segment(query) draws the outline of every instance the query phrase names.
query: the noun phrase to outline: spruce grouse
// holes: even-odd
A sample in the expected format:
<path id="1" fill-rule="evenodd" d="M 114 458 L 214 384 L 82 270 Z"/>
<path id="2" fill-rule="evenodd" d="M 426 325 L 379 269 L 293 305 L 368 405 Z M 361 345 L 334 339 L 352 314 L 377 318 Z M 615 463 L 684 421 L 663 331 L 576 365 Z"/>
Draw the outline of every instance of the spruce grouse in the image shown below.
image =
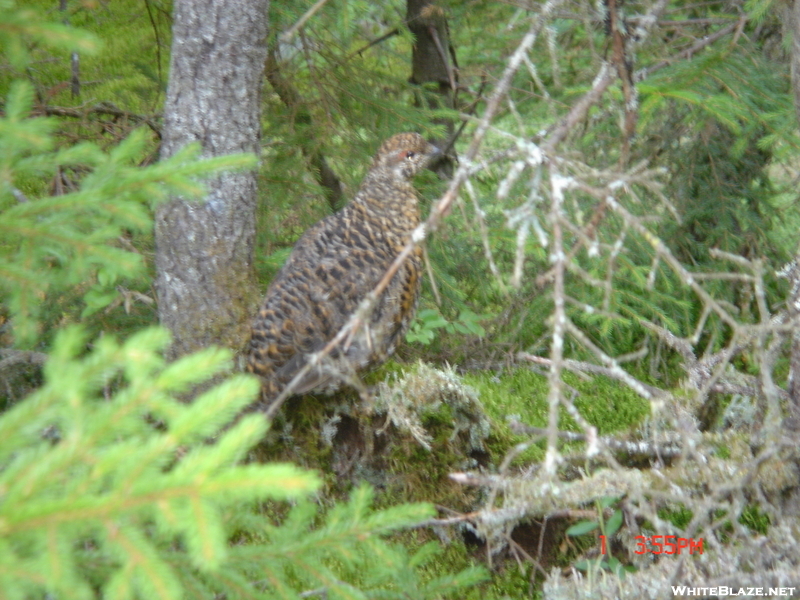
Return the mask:
<path id="1" fill-rule="evenodd" d="M 374 289 L 420 222 L 418 198 L 410 180 L 440 151 L 417 133 L 400 133 L 382 143 L 354 199 L 340 211 L 322 220 L 305 232 L 295 245 L 288 259 L 271 284 L 253 325 L 247 354 L 248 370 L 262 378 L 262 405 L 268 406 L 305 364 L 307 355 L 320 350 L 335 336 L 368 293 Z M 421 282 L 421 251 L 418 247 L 400 268 L 378 300 L 369 317 L 349 342 L 335 349 L 328 358 L 306 374 L 292 393 L 300 394 L 315 390 L 332 392 L 354 371 L 384 362 L 405 333 L 416 310 Z"/>

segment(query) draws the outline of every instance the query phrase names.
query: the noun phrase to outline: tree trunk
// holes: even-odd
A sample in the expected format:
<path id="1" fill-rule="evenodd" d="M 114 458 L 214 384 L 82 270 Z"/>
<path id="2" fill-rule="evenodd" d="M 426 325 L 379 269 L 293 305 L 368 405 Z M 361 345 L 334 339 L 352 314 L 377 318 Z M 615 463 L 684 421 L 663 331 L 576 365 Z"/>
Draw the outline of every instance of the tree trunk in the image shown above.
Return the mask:
<path id="1" fill-rule="evenodd" d="M 256 173 L 226 173 L 207 182 L 208 194 L 201 202 L 174 198 L 159 208 L 156 215 L 156 284 L 160 322 L 173 333 L 173 358 L 212 344 L 240 349 L 246 340 L 251 316 L 257 297 L 252 265 L 257 196 Z M 260 132 L 260 94 L 266 50 L 268 0 L 175 0 L 170 74 L 165 108 L 161 157 L 167 157 L 189 142 L 200 141 L 204 156 L 217 156 L 241 152 L 258 152 Z"/>
<path id="2" fill-rule="evenodd" d="M 425 103 L 430 108 L 454 108 L 458 74 L 455 53 L 449 37 L 449 29 L 445 11 L 428 0 L 407 0 L 407 12 L 406 19 L 408 27 L 414 36 L 414 42 L 412 50 L 412 71 L 410 82 L 415 85 L 435 84 L 435 91 L 421 90 L 416 102 L 421 106 Z M 451 157 L 443 156 L 432 168 L 448 179 L 452 174 L 453 165 Z M 444 150 L 443 146 L 454 133 L 454 122 L 449 119 L 439 119 L 435 121 L 446 126 L 447 139 L 430 140 Z"/>

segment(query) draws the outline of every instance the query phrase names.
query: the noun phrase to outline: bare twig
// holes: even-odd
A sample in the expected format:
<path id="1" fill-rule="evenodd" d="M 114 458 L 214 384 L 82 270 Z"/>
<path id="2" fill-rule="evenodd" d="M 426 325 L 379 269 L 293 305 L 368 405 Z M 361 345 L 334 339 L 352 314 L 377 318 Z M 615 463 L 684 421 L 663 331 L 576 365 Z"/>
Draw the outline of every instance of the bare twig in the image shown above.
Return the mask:
<path id="1" fill-rule="evenodd" d="M 18 364 L 27 364 L 42 365 L 46 362 L 48 355 L 44 353 L 32 351 L 27 351 L 12 349 L 0 349 L 0 357 L 4 357 L 0 362 L 0 372 Z"/>
<path id="2" fill-rule="evenodd" d="M 124 118 L 136 123 L 145 123 L 160 139 L 161 133 L 161 129 L 156 120 L 160 115 L 142 115 L 123 110 L 118 108 L 112 104 L 106 102 L 102 102 L 91 107 L 77 108 L 72 108 L 49 106 L 45 106 L 39 109 L 48 115 L 69 117 L 74 118 L 84 118 L 90 114 L 98 114 Z"/>
<path id="3" fill-rule="evenodd" d="M 280 41 L 284 43 L 290 42 L 292 38 L 299 30 L 303 28 L 310 18 L 320 10 L 328 0 L 319 0 L 311 7 L 304 14 L 292 27 L 280 34 Z"/>
<path id="4" fill-rule="evenodd" d="M 699 52 L 720 39 L 740 29 L 747 20 L 747 16 L 742 16 L 739 20 L 724 27 L 712 34 L 704 37 L 698 41 L 689 48 L 680 52 L 672 58 L 661 61 L 651 66 L 640 69 L 634 73 L 634 81 L 638 82 L 643 80 L 653 73 L 659 70 L 677 62 L 690 59 Z"/>
<path id="5" fill-rule="evenodd" d="M 344 60 L 348 60 L 352 58 L 356 55 L 361 55 L 365 51 L 373 46 L 379 44 L 388 39 L 394 36 L 399 35 L 400 31 L 399 28 L 394 28 L 386 33 L 349 54 Z"/>
<path id="6" fill-rule="evenodd" d="M 673 458 L 682 454 L 682 449 L 675 443 L 657 444 L 643 440 L 639 441 L 630 441 L 618 440 L 609 436 L 598 437 L 595 443 L 612 451 L 636 457 L 647 457 L 656 459 Z M 512 419 L 509 424 L 511 430 L 517 434 L 544 437 L 549 433 L 547 429 L 529 426 Z M 587 435 L 573 432 L 557 431 L 558 438 L 568 442 L 586 442 L 590 440 Z"/>

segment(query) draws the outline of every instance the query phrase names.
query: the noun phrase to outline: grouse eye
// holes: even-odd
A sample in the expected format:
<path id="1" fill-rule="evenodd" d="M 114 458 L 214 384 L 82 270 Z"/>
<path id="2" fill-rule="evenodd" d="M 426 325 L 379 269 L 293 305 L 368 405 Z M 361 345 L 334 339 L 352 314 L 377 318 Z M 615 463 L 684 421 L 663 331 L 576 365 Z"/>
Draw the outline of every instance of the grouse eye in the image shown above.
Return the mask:
<path id="1" fill-rule="evenodd" d="M 415 152 L 413 151 L 407 151 L 406 154 L 406 158 L 409 159 L 413 158 L 415 156 Z"/>

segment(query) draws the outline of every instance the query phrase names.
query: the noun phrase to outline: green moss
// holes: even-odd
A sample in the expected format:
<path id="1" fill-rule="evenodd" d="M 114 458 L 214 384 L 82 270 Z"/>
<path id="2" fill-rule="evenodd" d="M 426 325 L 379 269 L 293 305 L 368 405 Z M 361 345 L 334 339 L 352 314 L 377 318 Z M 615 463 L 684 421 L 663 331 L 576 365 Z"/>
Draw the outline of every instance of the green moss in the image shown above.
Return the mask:
<path id="1" fill-rule="evenodd" d="M 468 374 L 464 376 L 465 382 L 479 390 L 483 405 L 493 424 L 494 451 L 505 453 L 511 446 L 527 439 L 511 433 L 507 421 L 512 415 L 523 423 L 535 427 L 546 428 L 548 417 L 548 389 L 547 376 L 528 369 L 519 369 L 498 376 L 489 372 Z M 574 402 L 576 408 L 587 421 L 598 428 L 600 435 L 632 429 L 651 413 L 649 402 L 637 395 L 621 383 L 602 376 L 596 376 L 586 379 L 566 372 L 564 378 L 566 384 L 578 392 Z M 544 459 L 543 443 L 529 449 L 519 457 L 518 461 L 527 462 Z M 561 430 L 580 431 L 578 426 L 562 406 L 559 412 L 559 422 Z"/>
<path id="2" fill-rule="evenodd" d="M 618 431 L 622 431 L 637 425 L 650 414 L 650 402 L 636 394 L 622 383 L 614 381 L 606 377 L 596 376 L 590 381 L 570 381 L 574 376 L 568 374 L 565 378 L 568 384 L 579 390 L 580 394 L 574 403 L 580 412 L 589 422 L 598 427 L 599 434 L 608 434 Z"/>
<path id="3" fill-rule="evenodd" d="M 683 506 L 679 506 L 671 509 L 659 509 L 657 514 L 660 518 L 670 522 L 679 529 L 683 530 L 690 522 L 693 516 L 693 512 Z"/>
<path id="4" fill-rule="evenodd" d="M 769 515 L 759 510 L 759 506 L 751 504 L 745 507 L 739 518 L 739 523 L 765 536 L 771 523 Z"/>
<path id="5" fill-rule="evenodd" d="M 716 452 L 718 456 L 722 459 L 730 459 L 731 455 L 731 451 L 727 446 L 719 445 L 716 448 Z"/>
<path id="6" fill-rule="evenodd" d="M 462 591 L 459 598 L 463 600 L 499 600 L 507 598 L 540 598 L 540 594 L 531 595 L 531 579 L 532 565 L 526 564 L 521 567 L 518 563 L 508 563 L 507 567 L 495 569 L 490 580 Z M 423 577 L 434 579 L 469 567 L 485 565 L 485 550 L 481 547 L 465 543 L 458 532 L 447 532 L 452 537 L 446 541 L 436 559 L 427 563 L 423 570 Z M 432 539 L 430 533 L 423 530 L 414 530 L 397 536 L 403 544 L 412 549 L 420 547 Z"/>
<path id="7" fill-rule="evenodd" d="M 481 400 L 488 414 L 499 426 L 503 426 L 507 416 L 515 415 L 523 422 L 532 426 L 542 427 L 546 426 L 548 413 L 547 404 L 547 382 L 546 377 L 526 369 L 520 369 L 498 376 L 488 372 L 468 374 L 464 376 L 465 381 L 479 390 Z"/>
<path id="8" fill-rule="evenodd" d="M 134 0 L 116 0 L 112 3 L 98 2 L 70 3 L 69 9 L 63 13 L 55 8 L 59 4 L 41 0 L 31 0 L 24 4 L 41 12 L 54 21 L 68 20 L 70 25 L 90 32 L 100 39 L 100 51 L 91 56 L 80 55 L 81 97 L 72 98 L 69 82 L 71 77 L 71 60 L 68 52 L 43 46 L 32 50 L 32 68 L 37 86 L 49 105 L 68 107 L 90 105 L 100 102 L 111 102 L 124 110 L 141 113 L 151 113 L 159 110 L 163 101 L 168 68 L 171 28 L 170 7 L 151 5 L 152 20 L 140 1 Z M 0 89 L 7 87 L 9 80 L 20 77 L 20 73 L 0 70 Z"/>

